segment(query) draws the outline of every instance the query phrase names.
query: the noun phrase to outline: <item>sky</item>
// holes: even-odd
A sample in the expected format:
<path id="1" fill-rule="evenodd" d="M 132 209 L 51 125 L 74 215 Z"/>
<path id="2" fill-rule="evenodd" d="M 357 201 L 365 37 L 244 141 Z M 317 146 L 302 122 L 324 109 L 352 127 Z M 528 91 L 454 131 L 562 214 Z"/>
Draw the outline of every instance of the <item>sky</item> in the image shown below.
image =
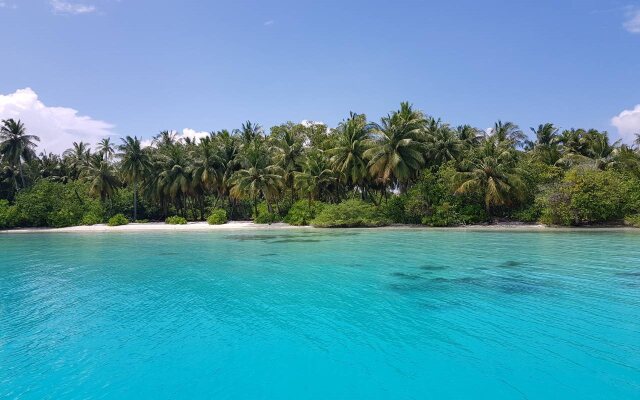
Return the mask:
<path id="1" fill-rule="evenodd" d="M 497 120 L 514 121 L 524 130 L 549 121 L 562 128 L 597 128 L 629 143 L 640 129 L 640 0 L 436 1 L 369 1 L 295 0 L 288 1 L 14 0 L 0 0 L 0 118 L 16 118 L 25 122 L 28 132 L 41 136 L 40 150 L 60 152 L 79 140 L 95 143 L 104 136 L 134 135 L 148 139 L 162 130 L 176 130 L 183 135 L 196 137 L 207 131 L 238 128 L 247 119 L 267 127 L 289 121 L 321 121 L 333 127 L 353 111 L 377 121 L 407 100 L 426 113 L 455 126 L 466 123 L 485 130 Z"/>

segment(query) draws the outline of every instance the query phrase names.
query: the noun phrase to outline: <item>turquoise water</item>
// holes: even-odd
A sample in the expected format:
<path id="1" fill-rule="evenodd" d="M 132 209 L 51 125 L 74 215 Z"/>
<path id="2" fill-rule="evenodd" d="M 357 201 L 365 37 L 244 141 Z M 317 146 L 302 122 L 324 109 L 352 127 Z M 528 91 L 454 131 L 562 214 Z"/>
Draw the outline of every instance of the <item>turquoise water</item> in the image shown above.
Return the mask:
<path id="1" fill-rule="evenodd" d="M 470 398 L 513 399 L 640 399 L 640 234 L 631 232 L 475 232 L 444 230 L 342 230 L 334 231 L 282 231 L 110 234 L 0 234 L 0 397 L 34 399 L 46 398 L 171 399 L 179 398 L 290 399 L 309 398 L 412 399 Z"/>

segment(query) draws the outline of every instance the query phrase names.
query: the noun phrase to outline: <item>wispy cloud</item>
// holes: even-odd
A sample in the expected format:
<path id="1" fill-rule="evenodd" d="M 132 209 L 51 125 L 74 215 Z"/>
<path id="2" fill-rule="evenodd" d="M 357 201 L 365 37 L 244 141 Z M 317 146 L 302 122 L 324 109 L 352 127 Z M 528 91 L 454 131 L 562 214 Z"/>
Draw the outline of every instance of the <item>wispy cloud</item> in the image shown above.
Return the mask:
<path id="1" fill-rule="evenodd" d="M 13 9 L 17 9 L 17 5 L 13 3 L 5 2 L 7 1 L 2 1 L 0 0 L 0 8 Z"/>
<path id="2" fill-rule="evenodd" d="M 268 20 L 264 22 L 263 25 L 266 26 L 270 26 L 274 24 L 276 22 L 273 20 Z"/>
<path id="3" fill-rule="evenodd" d="M 628 32 L 633 33 L 640 34 L 640 7 L 629 8 L 626 12 L 626 19 L 623 24 L 623 26 Z"/>
<path id="4" fill-rule="evenodd" d="M 56 14 L 66 14 L 75 15 L 92 13 L 97 11 L 96 6 L 79 3 L 73 3 L 65 1 L 59 0 L 50 0 L 50 4 L 52 8 L 52 11 Z"/>

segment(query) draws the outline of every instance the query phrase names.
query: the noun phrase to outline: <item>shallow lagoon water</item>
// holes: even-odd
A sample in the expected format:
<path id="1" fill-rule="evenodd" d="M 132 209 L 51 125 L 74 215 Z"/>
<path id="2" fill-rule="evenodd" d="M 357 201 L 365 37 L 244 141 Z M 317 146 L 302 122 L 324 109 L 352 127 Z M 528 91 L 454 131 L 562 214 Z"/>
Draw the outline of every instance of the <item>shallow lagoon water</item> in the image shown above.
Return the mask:
<path id="1" fill-rule="evenodd" d="M 281 230 L 177 233 L 38 234 L 0 235 L 0 397 L 33 399 L 48 398 L 247 398 L 384 398 L 411 399 L 442 398 L 543 399 L 555 398 L 608 399 L 640 399 L 640 234 L 628 231 L 522 232 L 481 232 L 450 230 Z"/>

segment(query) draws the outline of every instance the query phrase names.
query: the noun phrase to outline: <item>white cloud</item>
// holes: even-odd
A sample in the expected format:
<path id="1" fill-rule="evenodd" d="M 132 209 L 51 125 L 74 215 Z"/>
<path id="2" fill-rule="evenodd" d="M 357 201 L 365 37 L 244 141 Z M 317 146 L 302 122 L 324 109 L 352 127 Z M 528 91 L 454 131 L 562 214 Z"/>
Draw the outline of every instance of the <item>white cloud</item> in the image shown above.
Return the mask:
<path id="1" fill-rule="evenodd" d="M 265 26 L 269 26 L 274 24 L 276 22 L 273 20 L 270 20 L 266 21 L 262 24 Z"/>
<path id="2" fill-rule="evenodd" d="M 73 15 L 93 13 L 97 10 L 95 6 L 78 3 L 73 3 L 65 1 L 59 0 L 50 0 L 50 4 L 54 13 L 57 14 L 69 14 Z"/>
<path id="3" fill-rule="evenodd" d="M 175 136 L 176 141 L 183 142 L 185 138 L 195 139 L 197 143 L 201 139 L 210 135 L 210 133 L 206 131 L 197 131 L 193 129 L 189 128 L 184 128 L 181 133 L 177 131 L 173 130 L 171 131 Z M 146 139 L 141 141 L 141 145 L 144 147 L 150 147 L 153 143 L 153 139 Z"/>
<path id="4" fill-rule="evenodd" d="M 631 8 L 626 13 L 627 18 L 623 24 L 623 26 L 628 32 L 633 33 L 640 33 L 640 8 Z"/>
<path id="5" fill-rule="evenodd" d="M 635 134 L 640 132 L 640 103 L 631 110 L 625 110 L 615 116 L 611 120 L 611 124 L 617 128 L 620 138 L 627 143 L 631 143 L 635 138 Z"/>
<path id="6" fill-rule="evenodd" d="M 306 120 L 302 120 L 300 124 L 306 127 L 309 127 L 317 125 L 325 125 L 323 122 L 307 120 L 305 119 Z"/>
<path id="7" fill-rule="evenodd" d="M 7 95 L 0 95 L 0 119 L 19 119 L 24 123 L 28 133 L 39 136 L 41 140 L 38 145 L 38 151 L 44 150 L 59 153 L 70 147 L 73 141 L 83 141 L 94 144 L 102 138 L 114 135 L 113 125 L 103 121 L 93 119 L 88 116 L 79 115 L 77 110 L 64 107 L 49 107 L 39 100 L 37 93 L 30 88 L 26 88 Z"/>

